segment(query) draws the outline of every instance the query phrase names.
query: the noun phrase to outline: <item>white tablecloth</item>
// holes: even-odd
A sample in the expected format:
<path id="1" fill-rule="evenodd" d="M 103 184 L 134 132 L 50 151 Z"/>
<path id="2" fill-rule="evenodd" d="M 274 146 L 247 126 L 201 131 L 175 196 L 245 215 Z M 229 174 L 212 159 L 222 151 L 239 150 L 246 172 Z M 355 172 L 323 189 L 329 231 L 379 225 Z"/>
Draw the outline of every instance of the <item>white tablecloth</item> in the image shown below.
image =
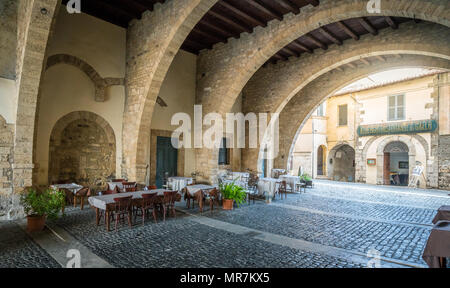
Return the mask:
<path id="1" fill-rule="evenodd" d="M 271 178 L 260 178 L 257 185 L 258 191 L 258 193 L 265 196 L 270 199 L 274 197 L 278 188 L 280 180 L 279 179 Z"/>
<path id="2" fill-rule="evenodd" d="M 57 184 L 51 185 L 51 188 L 56 189 L 62 189 L 64 188 L 69 190 L 74 194 L 75 194 L 80 190 L 84 187 L 83 186 L 73 183 L 71 184 Z"/>
<path id="3" fill-rule="evenodd" d="M 300 177 L 298 176 L 284 175 L 282 175 L 278 178 L 282 181 L 286 181 L 286 184 L 290 186 L 293 192 L 294 190 L 295 192 L 295 185 L 298 183 L 300 183 Z"/>
<path id="4" fill-rule="evenodd" d="M 124 187 L 123 189 L 123 185 L 122 182 L 107 182 L 108 185 L 110 190 L 114 190 L 116 186 L 119 188 L 119 191 L 123 191 Z"/>
<path id="5" fill-rule="evenodd" d="M 133 196 L 133 199 L 138 199 L 142 198 L 142 194 L 146 194 L 157 193 L 158 196 L 162 196 L 166 190 L 167 189 L 154 189 L 156 190 L 140 191 L 135 192 L 119 193 L 111 194 L 96 196 L 92 196 L 88 198 L 88 201 L 91 206 L 105 210 L 107 205 L 110 204 L 114 203 L 114 198 L 118 198 L 122 197 Z"/>
<path id="6" fill-rule="evenodd" d="M 189 177 L 170 177 L 169 176 L 168 181 L 169 188 L 175 191 L 180 191 L 188 185 L 192 184 L 193 183 L 193 179 Z"/>
<path id="7" fill-rule="evenodd" d="M 280 175 L 286 174 L 286 170 L 284 169 L 272 169 L 271 176 L 273 178 L 279 178 Z"/>
<path id="8" fill-rule="evenodd" d="M 215 188 L 214 186 L 202 184 L 198 184 L 194 185 L 186 186 L 188 193 L 193 196 L 196 193 L 200 190 L 210 190 Z"/>

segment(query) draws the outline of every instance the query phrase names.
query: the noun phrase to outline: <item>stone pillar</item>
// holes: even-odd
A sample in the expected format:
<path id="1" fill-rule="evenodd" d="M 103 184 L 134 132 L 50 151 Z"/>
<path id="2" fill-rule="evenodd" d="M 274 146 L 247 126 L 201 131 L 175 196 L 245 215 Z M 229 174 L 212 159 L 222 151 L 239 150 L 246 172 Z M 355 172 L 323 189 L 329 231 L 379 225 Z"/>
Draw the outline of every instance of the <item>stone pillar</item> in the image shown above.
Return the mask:
<path id="1" fill-rule="evenodd" d="M 123 152 L 122 175 L 132 181 L 145 183 L 145 172 L 150 160 L 150 133 L 153 110 L 160 88 L 174 57 L 185 39 L 195 25 L 217 0 L 167 0 L 164 4 L 158 3 L 154 5 L 154 10 L 144 12 L 141 19 L 132 21 L 127 32 L 126 81 L 126 99 L 123 123 Z"/>

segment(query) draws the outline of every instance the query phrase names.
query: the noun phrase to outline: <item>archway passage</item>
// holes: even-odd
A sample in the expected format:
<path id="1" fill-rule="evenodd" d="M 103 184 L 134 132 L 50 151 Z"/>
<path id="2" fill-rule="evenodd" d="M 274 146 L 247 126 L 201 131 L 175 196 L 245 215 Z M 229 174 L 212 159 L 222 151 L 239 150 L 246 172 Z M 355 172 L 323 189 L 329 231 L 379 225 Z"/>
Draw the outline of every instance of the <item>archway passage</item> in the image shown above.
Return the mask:
<path id="1" fill-rule="evenodd" d="M 330 152 L 329 161 L 329 178 L 336 181 L 350 182 L 354 182 L 355 176 L 355 150 L 350 145 L 346 144 L 336 145 Z"/>
<path id="2" fill-rule="evenodd" d="M 115 167 L 116 147 L 114 134 L 112 128 L 99 116 L 93 113 L 87 112 L 74 112 L 79 116 L 73 119 L 74 113 L 69 114 L 58 121 L 53 130 L 51 135 L 49 156 L 49 184 L 56 183 L 76 183 L 93 188 L 98 187 L 103 187 L 106 183 L 106 179 L 115 175 Z"/>
<path id="3" fill-rule="evenodd" d="M 383 172 L 384 184 L 389 185 L 399 185 L 404 186 L 408 185 L 409 169 L 409 160 L 408 155 L 409 151 L 408 147 L 405 143 L 398 141 L 393 141 L 386 145 L 384 149 L 384 163 Z"/>

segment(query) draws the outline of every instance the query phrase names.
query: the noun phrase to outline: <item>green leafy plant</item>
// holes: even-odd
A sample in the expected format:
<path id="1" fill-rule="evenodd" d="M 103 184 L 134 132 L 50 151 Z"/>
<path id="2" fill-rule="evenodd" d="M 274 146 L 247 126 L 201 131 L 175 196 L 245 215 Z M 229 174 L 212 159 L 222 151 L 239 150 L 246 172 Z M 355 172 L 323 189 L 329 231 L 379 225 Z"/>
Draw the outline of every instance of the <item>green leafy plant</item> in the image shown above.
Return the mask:
<path id="1" fill-rule="evenodd" d="M 305 182 L 312 181 L 312 178 L 306 173 L 304 173 L 304 174 L 300 176 L 300 180 L 304 181 Z"/>
<path id="2" fill-rule="evenodd" d="M 58 213 L 61 209 L 64 203 L 65 199 L 65 195 L 63 191 L 58 190 L 54 190 L 48 189 L 42 192 L 39 192 L 34 189 L 30 188 L 21 196 L 21 204 L 24 208 L 25 213 L 29 216 L 46 216 L 50 219 L 55 219 L 58 217 Z"/>
<path id="3" fill-rule="evenodd" d="M 236 203 L 238 207 L 245 201 L 246 197 L 246 193 L 243 187 L 236 185 L 234 181 L 233 182 L 220 184 L 219 187 L 221 193 L 224 199 L 234 200 Z"/>

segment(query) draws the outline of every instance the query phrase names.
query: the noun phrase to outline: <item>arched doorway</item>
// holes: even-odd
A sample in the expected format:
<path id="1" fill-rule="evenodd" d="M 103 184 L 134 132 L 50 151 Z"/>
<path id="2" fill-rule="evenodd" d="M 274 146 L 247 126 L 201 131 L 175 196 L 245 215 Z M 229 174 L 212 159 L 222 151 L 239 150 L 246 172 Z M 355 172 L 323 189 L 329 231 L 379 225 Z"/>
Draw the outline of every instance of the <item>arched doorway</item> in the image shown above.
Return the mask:
<path id="1" fill-rule="evenodd" d="M 56 183 L 75 183 L 93 188 L 99 187 L 103 187 L 106 183 L 107 178 L 115 176 L 116 156 L 116 144 L 113 130 L 105 120 L 96 114 L 89 112 L 82 111 L 71 113 L 61 118 L 55 125 L 51 133 L 49 152 L 49 171 L 48 176 L 49 184 Z"/>
<path id="2" fill-rule="evenodd" d="M 318 148 L 317 155 L 317 176 L 322 176 L 326 175 L 326 148 L 324 145 L 320 145 Z"/>
<path id="3" fill-rule="evenodd" d="M 331 180 L 347 182 L 355 182 L 355 150 L 350 145 L 346 144 L 341 144 L 336 146 L 330 151 L 329 160 L 328 173 Z"/>
<path id="4" fill-rule="evenodd" d="M 383 153 L 383 180 L 385 185 L 393 185 L 406 186 L 408 185 L 409 171 L 409 150 L 408 146 L 404 143 L 400 141 L 394 141 L 387 144 L 384 148 Z"/>

